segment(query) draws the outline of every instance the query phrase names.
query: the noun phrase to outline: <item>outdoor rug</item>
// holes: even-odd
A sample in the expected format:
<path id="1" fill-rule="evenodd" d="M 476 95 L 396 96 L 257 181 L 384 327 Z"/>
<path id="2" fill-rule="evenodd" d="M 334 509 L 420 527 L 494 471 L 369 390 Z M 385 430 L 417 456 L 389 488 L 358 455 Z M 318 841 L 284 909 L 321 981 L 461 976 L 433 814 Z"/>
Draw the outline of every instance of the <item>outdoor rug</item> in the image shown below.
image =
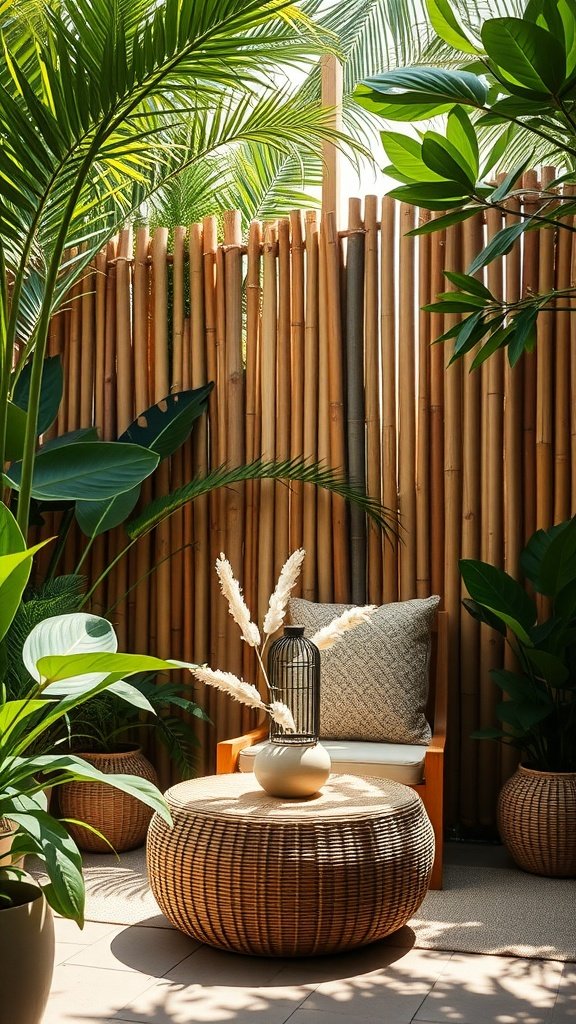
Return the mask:
<path id="1" fill-rule="evenodd" d="M 400 946 L 407 942 L 421 948 L 463 952 L 508 955 L 566 961 L 576 960 L 576 880 L 548 879 L 530 875 L 514 868 L 447 864 L 444 870 L 444 890 L 429 892 L 417 914 L 397 936 Z M 84 860 L 87 889 L 87 920 L 115 924 L 135 924 L 167 928 L 172 927 L 161 914 L 148 886 L 144 849 L 120 855 L 119 860 L 110 855 L 87 855 Z"/>

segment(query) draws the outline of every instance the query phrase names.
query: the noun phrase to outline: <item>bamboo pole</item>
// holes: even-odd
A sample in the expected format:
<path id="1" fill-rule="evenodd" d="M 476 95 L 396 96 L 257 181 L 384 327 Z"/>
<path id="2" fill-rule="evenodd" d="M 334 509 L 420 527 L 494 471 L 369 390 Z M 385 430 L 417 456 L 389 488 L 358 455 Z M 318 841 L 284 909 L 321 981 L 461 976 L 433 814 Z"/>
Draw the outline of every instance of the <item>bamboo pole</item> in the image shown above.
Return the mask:
<path id="1" fill-rule="evenodd" d="M 364 368 L 364 233 L 360 198 L 350 198 L 349 204 L 346 264 L 346 327 L 345 331 L 347 432 L 348 445 L 347 454 L 350 483 L 364 491 L 366 486 L 365 449 Z M 367 598 L 366 560 L 367 555 L 366 516 L 354 505 L 350 510 L 351 599 L 354 604 L 363 605 Z"/>
<path id="2" fill-rule="evenodd" d="M 184 259 L 186 239 L 186 228 L 176 225 L 173 236 L 172 294 L 172 359 L 170 393 L 175 394 L 183 390 L 185 314 L 185 276 Z M 185 601 L 184 588 L 184 511 L 180 510 L 170 517 L 170 549 L 172 556 L 169 563 L 171 579 L 172 605 L 172 613 L 170 625 L 170 646 L 173 651 L 181 652 L 184 632 L 182 613 Z M 170 489 L 174 490 L 185 482 L 184 463 L 184 452 L 181 447 L 170 459 Z"/>
<path id="3" fill-rule="evenodd" d="M 430 464 L 429 459 L 430 437 L 430 314 L 420 308 L 418 327 L 418 357 L 416 445 L 416 478 L 415 482 L 416 502 L 416 597 L 428 597 L 431 592 L 430 547 Z M 431 270 L 431 235 L 423 235 L 419 237 L 418 252 L 419 307 L 425 305 L 429 300 L 428 294 Z M 429 220 L 429 215 L 423 210 L 423 221 Z"/>
<path id="4" fill-rule="evenodd" d="M 328 108 L 331 112 L 330 122 L 333 128 L 338 131 L 342 130 L 343 73 L 341 63 L 334 54 L 325 54 L 321 59 L 321 74 L 322 106 Z M 333 141 L 325 140 L 322 145 L 323 170 L 322 185 L 322 210 L 324 214 L 333 213 L 337 215 L 339 211 L 340 189 L 340 156 L 338 148 Z"/>
<path id="5" fill-rule="evenodd" d="M 120 233 L 116 261 L 116 347 L 117 431 L 119 435 L 124 432 L 132 421 L 134 413 L 133 405 L 134 393 L 132 354 L 130 295 L 131 283 L 131 271 L 130 262 L 132 255 L 132 228 L 125 228 Z"/>
<path id="6" fill-rule="evenodd" d="M 330 464 L 330 420 L 329 361 L 329 336 L 327 270 L 326 248 L 327 242 L 325 224 L 322 222 L 319 237 L 319 351 L 318 374 L 318 460 L 326 464 Z M 320 602 L 330 602 L 334 601 L 332 550 L 332 506 L 330 493 L 320 488 L 317 497 L 317 564 L 318 594 Z"/>
<path id="7" fill-rule="evenodd" d="M 414 208 L 403 204 L 400 207 L 400 245 L 399 276 L 401 320 L 401 342 L 399 346 L 398 421 L 398 498 L 400 519 L 403 529 L 403 544 L 400 551 L 399 596 L 402 601 L 416 597 L 416 496 L 414 483 L 416 467 L 415 350 L 416 345 L 415 298 L 415 261 L 414 240 L 406 235 L 415 225 Z"/>
<path id="8" fill-rule="evenodd" d="M 209 520 L 209 505 L 207 496 L 203 496 L 187 507 L 185 518 L 185 541 L 194 545 L 185 551 L 185 621 L 187 625 L 184 638 L 185 656 L 200 663 L 206 662 L 209 656 L 209 615 L 210 575 L 213 571 L 210 561 Z M 201 223 L 191 225 L 189 235 L 189 274 L 190 308 L 189 338 L 184 338 L 188 369 L 184 384 L 196 388 L 207 382 L 208 375 L 204 330 L 204 297 L 203 232 Z M 206 473 L 208 469 L 208 422 L 205 414 L 195 425 L 185 464 L 188 478 Z M 189 614 L 193 607 L 193 628 L 191 628 Z M 202 735 L 206 740 L 206 728 L 202 727 Z"/>
<path id="9" fill-rule="evenodd" d="M 554 418 L 554 508 L 553 519 L 555 523 L 566 520 L 570 515 L 570 420 L 571 416 L 570 401 L 570 323 L 573 317 L 564 313 L 554 313 L 555 343 Z M 572 234 L 564 228 L 558 231 L 555 288 L 559 290 L 569 288 L 571 284 L 571 268 Z M 574 186 L 565 186 L 564 190 L 565 194 L 575 194 Z M 574 223 L 574 217 L 563 219 L 571 227 Z"/>
<path id="10" fill-rule="evenodd" d="M 260 455 L 260 427 L 261 405 L 260 393 L 261 323 L 260 309 L 261 301 L 261 258 L 262 224 L 254 220 L 249 228 L 246 281 L 246 459 L 250 463 Z M 246 529 L 244 561 L 245 571 L 245 591 L 248 607 L 253 608 L 257 607 L 257 581 L 258 575 L 260 484 L 248 481 L 246 485 Z M 243 655 L 244 679 L 255 679 L 257 674 L 253 649 L 245 643 Z"/>
<path id="11" fill-rule="evenodd" d="M 537 370 L 536 354 L 525 353 L 522 359 L 524 380 L 523 385 L 523 470 L 524 488 L 523 495 L 524 517 L 524 540 L 528 539 L 536 530 L 536 464 L 535 451 L 537 384 L 536 380 Z M 539 244 L 541 232 L 532 231 L 526 233 L 523 240 L 522 283 L 522 295 L 538 292 L 539 282 Z M 537 176 L 535 171 L 528 171 L 524 174 L 522 184 L 527 189 L 535 189 L 537 185 Z M 524 210 L 527 215 L 535 211 L 538 205 L 525 200 L 523 204 Z"/>
<path id="12" fill-rule="evenodd" d="M 152 240 L 152 258 L 154 367 L 153 400 L 156 404 L 169 394 L 168 327 L 167 295 L 168 291 L 167 249 L 168 228 L 156 228 Z M 170 653 L 172 609 L 170 550 L 171 544 L 170 523 L 165 521 L 156 528 L 154 558 L 157 566 L 155 574 L 156 614 L 156 648 L 159 657 L 168 657 Z M 157 469 L 154 482 L 157 494 L 168 493 L 170 485 L 169 466 L 165 460 Z M 170 765 L 166 749 L 158 745 L 155 752 L 158 771 L 161 779 L 170 779 Z"/>
<path id="13" fill-rule="evenodd" d="M 335 215 L 328 212 L 323 219 L 323 227 L 325 235 L 325 257 L 326 291 L 329 425 L 330 464 L 343 475 L 347 476 L 346 444 L 344 420 L 344 393 L 343 370 L 344 359 L 342 333 L 340 283 L 340 260 L 339 243 Z M 331 526 L 334 599 L 339 603 L 350 601 L 349 537 L 346 505 L 341 497 L 332 494 L 332 521 Z"/>
<path id="14" fill-rule="evenodd" d="M 67 377 L 69 384 L 67 399 L 67 419 L 66 430 L 71 431 L 76 430 L 80 424 L 81 392 L 81 322 L 83 282 L 80 278 L 74 285 L 68 298 L 69 304 L 69 332 L 67 349 L 68 365 Z M 74 248 L 70 251 L 72 258 L 78 254 L 78 249 Z"/>
<path id="15" fill-rule="evenodd" d="M 305 314 L 305 273 L 302 216 L 300 211 L 292 211 L 290 215 L 291 243 L 291 314 L 290 333 L 291 357 L 291 402 L 290 457 L 294 459 L 303 456 L 304 407 Z M 290 552 L 299 548 L 303 545 L 303 486 L 295 481 L 291 486 L 290 525 Z M 295 596 L 301 592 L 302 576 L 293 592 Z"/>
<path id="16" fill-rule="evenodd" d="M 276 258 L 277 232 L 275 224 L 265 224 L 263 239 L 262 329 L 261 364 L 260 370 L 261 394 L 261 452 L 264 459 L 272 459 L 275 455 L 276 380 L 277 310 L 277 263 Z M 260 540 L 258 556 L 258 621 L 263 617 L 274 582 L 274 544 L 275 488 L 273 481 L 263 480 L 260 489 Z"/>
<path id="17" fill-rule="evenodd" d="M 82 345 L 82 363 L 79 425 L 83 427 L 93 426 L 94 421 L 94 390 L 95 374 L 94 370 L 95 358 L 95 290 L 96 286 L 95 263 L 92 261 L 82 280 L 83 287 L 81 305 Z"/>
<path id="18" fill-rule="evenodd" d="M 134 403 L 137 414 L 147 409 L 150 404 L 150 390 L 148 358 L 149 348 L 150 274 L 148 263 L 150 241 L 148 227 L 140 227 L 137 232 L 133 280 L 133 342 L 134 364 Z M 152 584 L 146 574 L 150 567 L 152 556 L 152 539 L 149 535 L 140 538 L 135 550 L 134 559 L 130 558 L 129 565 L 134 567 L 135 580 L 141 580 L 134 592 L 134 620 L 133 641 L 136 651 L 147 653 L 150 627 L 150 591 Z M 151 481 L 145 480 L 142 488 L 141 505 L 146 505 L 152 498 Z"/>
<path id="19" fill-rule="evenodd" d="M 278 312 L 276 366 L 276 377 L 277 381 L 275 455 L 277 460 L 282 461 L 288 459 L 290 452 L 291 361 L 290 356 L 291 328 L 291 276 L 290 253 L 290 224 L 288 219 L 281 219 L 278 223 Z M 279 482 L 276 486 L 275 501 L 275 531 L 274 576 L 277 577 L 289 553 L 289 489 Z"/>
<path id="20" fill-rule="evenodd" d="M 554 500 L 553 457 L 553 429 L 554 425 L 553 390 L 555 347 L 554 335 L 555 323 L 555 313 L 543 311 L 538 318 L 538 340 L 536 350 L 537 395 L 536 410 L 536 528 L 548 529 L 553 523 Z M 554 288 L 554 228 L 546 228 L 538 232 L 540 245 L 539 260 L 538 288 L 539 292 L 548 292 Z M 555 167 L 542 167 L 542 187 L 546 188 L 555 177 Z"/>
<path id="21" fill-rule="evenodd" d="M 444 497 L 444 377 L 448 348 L 443 344 L 433 344 L 430 353 L 430 498 L 431 591 L 433 594 L 444 595 L 444 523 L 443 519 Z M 444 252 L 446 241 L 445 232 L 438 232 L 431 237 L 430 298 L 434 298 L 444 290 L 443 265 Z M 443 334 L 444 320 L 442 314 L 430 314 L 430 331 L 432 340 Z"/>
<path id="22" fill-rule="evenodd" d="M 462 412 L 462 442 L 463 448 L 462 473 L 461 557 L 477 559 L 480 555 L 480 529 L 482 488 L 487 485 L 482 473 L 482 456 L 481 391 L 482 371 L 470 371 L 476 351 L 464 355 L 462 373 L 463 377 Z M 461 637 L 461 755 L 460 794 L 463 824 L 470 825 L 477 821 L 478 789 L 476 781 L 480 753 L 478 743 L 469 736 L 477 724 L 482 683 L 479 671 L 480 633 L 478 623 L 467 614 L 462 614 L 460 627 Z M 483 223 L 481 214 L 462 224 L 462 266 L 467 267 L 483 246 Z M 461 598 L 468 597 L 466 589 L 461 582 Z"/>
<path id="23" fill-rule="evenodd" d="M 242 353 L 242 279 L 243 273 L 241 248 L 242 242 L 240 212 L 228 211 L 224 213 L 225 323 L 226 454 L 230 467 L 245 464 L 245 383 Z M 226 537 L 226 552 L 232 563 L 243 576 L 243 546 L 245 526 L 244 507 L 245 496 L 243 486 L 239 485 L 226 491 L 224 504 Z M 226 664 L 228 669 L 238 675 L 242 674 L 242 641 L 236 624 L 228 614 L 226 638 Z M 247 726 L 251 719 L 246 717 Z"/>
<path id="24" fill-rule="evenodd" d="M 364 222 L 366 234 L 365 239 L 365 395 L 367 460 L 367 493 L 378 501 L 382 501 L 381 468 L 382 463 L 381 452 L 380 423 L 379 349 L 378 328 L 379 315 L 378 300 L 378 252 L 377 197 L 370 195 L 365 197 Z M 382 537 L 380 529 L 369 519 L 368 524 L 368 598 L 371 603 L 381 604 L 383 595 Z"/>
<path id="25" fill-rule="evenodd" d="M 382 501 L 392 516 L 392 533 L 384 540 L 383 557 L 383 597 L 385 602 L 398 601 L 398 574 L 399 540 L 397 458 L 397 436 L 396 361 L 396 321 L 397 311 L 395 269 L 397 265 L 397 219 L 398 205 L 389 197 L 384 197 L 381 212 L 381 301 L 380 334 L 382 377 Z"/>
<path id="26" fill-rule="evenodd" d="M 305 332 L 304 372 L 303 456 L 315 461 L 318 455 L 317 442 L 319 370 L 319 256 L 318 229 L 315 212 L 306 213 L 305 233 L 306 259 Z M 307 600 L 314 600 L 316 596 L 317 543 L 316 530 L 317 504 L 317 491 L 311 484 L 303 487 L 303 545 L 307 553 L 302 569 L 302 593 Z"/>

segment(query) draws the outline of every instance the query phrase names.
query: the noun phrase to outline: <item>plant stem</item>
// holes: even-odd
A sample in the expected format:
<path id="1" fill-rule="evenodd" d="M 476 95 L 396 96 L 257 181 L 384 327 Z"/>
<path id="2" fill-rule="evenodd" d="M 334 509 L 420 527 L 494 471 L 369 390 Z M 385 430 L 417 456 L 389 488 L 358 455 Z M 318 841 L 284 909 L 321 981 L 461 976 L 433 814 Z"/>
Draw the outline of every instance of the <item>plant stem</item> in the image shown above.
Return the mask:
<path id="1" fill-rule="evenodd" d="M 74 519 L 74 508 L 70 508 L 64 513 L 60 527 L 57 543 L 53 549 L 46 573 L 46 579 L 50 580 L 54 578 L 57 565 L 63 553 L 66 541 Z"/>

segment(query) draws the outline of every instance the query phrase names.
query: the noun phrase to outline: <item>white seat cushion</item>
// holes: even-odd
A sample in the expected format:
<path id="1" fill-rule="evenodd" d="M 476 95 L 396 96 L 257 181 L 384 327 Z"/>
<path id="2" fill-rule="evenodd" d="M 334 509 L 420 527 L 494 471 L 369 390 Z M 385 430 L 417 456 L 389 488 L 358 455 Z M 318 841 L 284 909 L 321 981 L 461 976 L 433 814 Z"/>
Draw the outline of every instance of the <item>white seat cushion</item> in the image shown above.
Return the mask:
<path id="1" fill-rule="evenodd" d="M 392 744 L 373 742 L 346 740 L 322 740 L 322 744 L 331 756 L 333 772 L 362 776 L 393 779 L 406 785 L 416 785 L 423 780 L 424 760 L 427 749 L 427 745 Z M 239 770 L 243 772 L 252 771 L 255 756 L 265 743 L 260 743 L 241 750 L 239 757 Z"/>

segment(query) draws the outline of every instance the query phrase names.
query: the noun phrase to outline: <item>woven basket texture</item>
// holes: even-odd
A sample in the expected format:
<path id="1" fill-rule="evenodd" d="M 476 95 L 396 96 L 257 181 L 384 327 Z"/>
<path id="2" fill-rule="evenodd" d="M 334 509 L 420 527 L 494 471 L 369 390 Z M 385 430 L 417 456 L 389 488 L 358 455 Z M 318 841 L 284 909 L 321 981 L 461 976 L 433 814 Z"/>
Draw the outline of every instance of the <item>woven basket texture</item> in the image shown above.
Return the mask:
<path id="1" fill-rule="evenodd" d="M 410 789 L 392 781 L 333 775 L 320 796 L 306 800 L 277 800 L 258 789 L 252 774 L 236 774 L 197 779 L 171 788 L 166 795 L 175 822 L 172 830 L 155 814 L 148 833 L 147 856 L 151 889 L 164 914 L 178 929 L 200 941 L 227 950 L 266 956 L 301 956 L 326 954 L 365 945 L 401 928 L 421 904 L 428 888 L 434 853 L 434 835 L 420 798 Z"/>
<path id="2" fill-rule="evenodd" d="M 576 877 L 576 773 L 549 773 L 532 770 L 521 766 L 515 774 L 506 782 L 500 794 L 498 805 L 498 825 L 502 839 L 517 864 L 526 871 L 550 877 Z"/>
<path id="3" fill-rule="evenodd" d="M 116 851 L 125 851 L 141 846 L 144 842 L 153 811 L 134 797 L 102 783 L 69 783 L 59 789 L 59 802 L 61 815 L 83 821 L 100 831 L 109 841 Z M 126 774 L 138 776 L 156 784 L 158 780 L 155 769 L 139 748 L 127 751 L 108 754 L 80 754 L 82 758 L 106 774 Z M 75 825 L 68 825 L 68 830 L 80 848 L 84 851 L 110 853 L 110 848 L 103 840 L 86 829 Z"/>

